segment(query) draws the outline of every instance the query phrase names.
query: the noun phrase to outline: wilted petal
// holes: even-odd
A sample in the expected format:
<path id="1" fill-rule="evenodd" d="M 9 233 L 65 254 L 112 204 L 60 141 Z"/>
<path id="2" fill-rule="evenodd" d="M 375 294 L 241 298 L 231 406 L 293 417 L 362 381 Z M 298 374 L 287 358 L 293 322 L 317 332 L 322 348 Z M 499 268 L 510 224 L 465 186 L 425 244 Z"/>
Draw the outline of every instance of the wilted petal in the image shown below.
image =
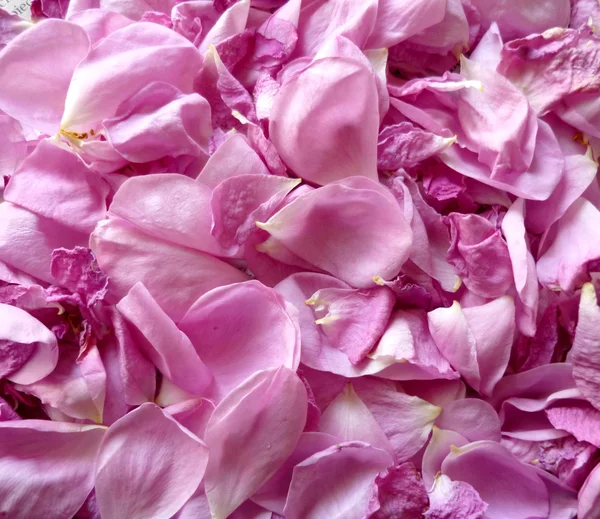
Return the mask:
<path id="1" fill-rule="evenodd" d="M 295 467 L 284 511 L 285 519 L 320 519 L 324 517 L 332 519 L 362 519 L 367 513 L 372 492 L 372 485 L 377 475 L 393 464 L 391 457 L 386 452 L 361 442 L 347 442 L 329 448 L 310 457 Z"/>
<path id="2" fill-rule="evenodd" d="M 97 451 L 106 430 L 100 427 L 36 420 L 0 421 L 0 498 L 2 512 L 8 517 L 35 519 L 46 519 L 50 511 L 58 517 L 73 517 L 77 512 L 94 486 L 94 467 Z"/>
<path id="3" fill-rule="evenodd" d="M 306 391 L 302 382 L 292 370 L 282 367 L 257 372 L 235 389 L 217 406 L 210 419 L 206 429 L 205 440 L 210 450 L 210 457 L 205 480 L 205 485 L 212 516 L 217 519 L 224 519 L 257 490 L 276 472 L 295 448 L 304 427 L 306 419 Z"/>
<path id="4" fill-rule="evenodd" d="M 300 351 L 300 336 L 295 309 L 278 293 L 256 281 L 250 281 L 246 283 L 237 283 L 210 291 L 196 301 L 178 324 L 180 328 L 190 339 L 203 362 L 214 376 L 213 390 L 218 400 L 222 398 L 245 379 L 258 371 L 281 366 L 294 369 L 298 367 Z M 230 319 L 233 311 L 236 316 L 235 320 Z"/>
<path id="5" fill-rule="evenodd" d="M 208 254 L 183 247 L 174 245 L 141 232 L 123 219 L 110 219 L 99 224 L 90 239 L 90 245 L 102 270 L 109 276 L 111 283 L 109 290 L 116 301 L 125 296 L 136 283 L 141 281 L 164 311 L 176 321 L 181 318 L 198 297 L 215 287 L 247 280 L 247 276 L 232 266 Z"/>
<path id="6" fill-rule="evenodd" d="M 373 286 L 373 276 L 377 275 L 384 279 L 391 279 L 396 275 L 409 254 L 412 240 L 411 232 L 399 206 L 391 194 L 383 192 L 381 186 L 370 180 L 355 177 L 315 190 L 297 198 L 260 226 L 293 252 L 303 259 L 358 288 Z M 329 225 L 323 225 L 324 219 Z M 299 227 L 298 222 L 304 223 Z"/>
<path id="7" fill-rule="evenodd" d="M 475 489 L 470 485 L 463 481 L 453 481 L 447 476 L 443 474 L 439 474 L 435 479 L 432 490 L 429 493 L 429 508 L 423 517 L 427 519 L 444 519 L 450 517 L 453 519 L 469 519 L 482 518 L 488 507 L 487 503 L 483 501 Z"/>
<path id="8" fill-rule="evenodd" d="M 533 468 L 520 462 L 508 451 L 498 443 L 486 441 L 472 443 L 453 450 L 444 461 L 442 465 L 442 472 L 453 480 L 466 482 L 476 490 L 483 501 L 489 505 L 485 515 L 491 519 L 522 519 L 526 517 L 548 517 L 549 509 L 549 495 L 546 487 Z M 493 476 L 489 471 L 489 467 L 494 467 Z"/>
<path id="9" fill-rule="evenodd" d="M 10 305 L 0 304 L 0 376 L 19 384 L 29 384 L 41 380 L 55 369 L 58 359 L 58 350 L 56 336 L 39 321 L 24 310 Z"/>
<path id="10" fill-rule="evenodd" d="M 180 388 L 194 395 L 202 395 L 210 384 L 212 376 L 209 370 L 199 356 L 190 340 L 175 324 L 159 306 L 141 282 L 137 283 L 117 305 L 118 311 L 124 316 L 137 332 L 133 335 L 139 339 L 138 345 L 163 375 Z"/>
<path id="11" fill-rule="evenodd" d="M 0 82 L 3 86 L 0 96 L 0 109 L 21 122 L 49 135 L 55 134 L 59 129 L 67 92 L 75 69 L 88 52 L 89 40 L 84 30 L 73 23 L 52 19 L 36 24 L 10 42 L 0 55 Z M 63 44 L 68 41 L 68 45 Z"/>
<path id="12" fill-rule="evenodd" d="M 556 404 L 546 410 L 546 414 L 552 425 L 558 429 L 564 430 L 570 432 L 579 442 L 584 441 L 592 444 L 596 446 L 600 446 L 600 412 L 587 402 L 575 401 L 571 401 L 567 400 Z"/>
<path id="13" fill-rule="evenodd" d="M 317 59 L 300 73 L 283 83 L 277 95 L 270 113 L 269 136 L 286 165 L 300 177 L 311 182 L 322 185 L 353 176 L 362 176 L 377 180 L 377 138 L 379 122 L 378 97 L 375 78 L 371 72 L 363 63 L 345 57 Z M 346 93 L 343 97 L 338 96 L 341 89 Z M 310 104 L 304 101 L 311 98 Z M 325 7 L 333 2 L 326 2 Z"/>

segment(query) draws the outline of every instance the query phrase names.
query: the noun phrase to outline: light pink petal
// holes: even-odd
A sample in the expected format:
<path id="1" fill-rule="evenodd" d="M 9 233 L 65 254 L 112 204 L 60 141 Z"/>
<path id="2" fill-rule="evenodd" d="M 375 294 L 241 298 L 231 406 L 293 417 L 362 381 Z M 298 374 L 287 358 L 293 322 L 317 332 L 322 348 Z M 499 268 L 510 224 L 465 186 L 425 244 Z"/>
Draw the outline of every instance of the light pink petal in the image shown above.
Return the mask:
<path id="1" fill-rule="evenodd" d="M 52 19 L 38 23 L 14 39 L 0 55 L 0 82 L 3 86 L 0 96 L 0 109 L 21 122 L 49 135 L 55 134 L 59 129 L 68 89 L 75 69 L 88 52 L 89 40 L 84 30 L 77 25 L 61 20 Z M 69 41 L 69 46 L 64 45 L 64 41 Z"/>
<path id="2" fill-rule="evenodd" d="M 363 63 L 345 57 L 317 59 L 301 72 L 287 81 L 281 86 L 270 113 L 269 134 L 272 141 L 284 162 L 297 176 L 314 183 L 321 185 L 352 176 L 363 176 L 375 180 L 377 176 L 377 139 L 379 120 L 376 81 L 372 73 Z M 339 90 L 344 90 L 345 95 L 340 99 Z M 304 101 L 311 98 L 310 104 Z"/>
<path id="3" fill-rule="evenodd" d="M 488 440 L 499 442 L 501 438 L 501 424 L 497 414 L 493 407 L 485 401 L 474 398 L 453 401 L 448 403 L 442 407 L 442 412 L 436 420 L 436 426 L 442 429 L 451 430 L 459 433 L 470 441 Z"/>
<path id="4" fill-rule="evenodd" d="M 77 512 L 94 486 L 94 467 L 97 451 L 105 432 L 104 428 L 37 420 L 0 421 L 0 498 L 3 513 L 9 517 L 35 519 L 47 519 L 49 511 L 57 517 L 73 517 Z"/>
<path id="5" fill-rule="evenodd" d="M 266 175 L 269 173 L 267 168 L 242 134 L 236 132 L 227 135 L 227 138 L 217 149 L 212 155 L 197 178 L 197 181 L 213 189 L 217 187 L 223 180 L 241 175 Z"/>
<path id="6" fill-rule="evenodd" d="M 192 495 L 202 480 L 208 460 L 208 449 L 200 440 L 154 404 L 146 403 L 114 423 L 106 433 L 98 457 L 96 472 L 96 496 L 100 512 L 103 517 L 138 519 L 151 517 L 168 519 L 174 515 Z"/>
<path id="7" fill-rule="evenodd" d="M 261 505 L 282 515 L 285 504 L 288 491 L 292 478 L 294 467 L 311 456 L 332 446 L 339 442 L 338 438 L 322 432 L 303 432 L 293 452 L 287 459 L 277 472 L 252 496 L 252 500 Z"/>
<path id="8" fill-rule="evenodd" d="M 133 327 L 132 333 L 138 340 L 138 345 L 142 350 L 146 357 L 150 359 L 162 374 L 180 388 L 194 395 L 202 395 L 212 381 L 212 376 L 209 370 L 199 356 L 189 338 L 183 333 L 160 307 L 142 283 L 137 283 L 117 305 L 117 309 Z"/>
<path id="9" fill-rule="evenodd" d="M 329 38 L 339 35 L 344 36 L 362 49 L 375 26 L 378 9 L 378 3 L 372 0 L 362 2 L 357 0 L 336 0 L 332 2 L 320 0 L 303 5 L 300 14 L 298 29 L 298 40 L 294 56 L 312 56 L 317 52 L 323 42 Z"/>
<path id="10" fill-rule="evenodd" d="M 485 33 L 471 54 L 469 58 L 471 61 L 479 64 L 491 70 L 496 70 L 501 57 L 500 53 L 503 47 L 503 43 L 498 26 L 495 22 L 492 22 L 489 28 Z"/>
<path id="11" fill-rule="evenodd" d="M 14 306 L 4 304 L 0 304 L 0 356 L 2 360 L 0 367 L 1 375 L 18 384 L 29 384 L 41 380 L 55 369 L 58 359 L 58 350 L 56 336 L 39 321 L 28 313 Z"/>
<path id="12" fill-rule="evenodd" d="M 466 438 L 457 432 L 433 427 L 431 438 L 428 443 L 423 456 L 422 467 L 422 474 L 425 485 L 429 488 L 434 484 L 436 476 L 440 473 L 443 462 L 450 452 L 452 446 L 457 447 L 461 447 L 470 443 Z"/>
<path id="13" fill-rule="evenodd" d="M 213 26 L 203 39 L 199 47 L 200 52 L 204 54 L 211 45 L 216 45 L 228 38 L 244 31 L 248 19 L 250 4 L 250 0 L 242 0 L 239 2 L 235 2 L 221 15 Z"/>
<path id="14" fill-rule="evenodd" d="M 213 191 L 210 202 L 213 220 L 211 232 L 225 251 L 234 254 L 255 229 L 255 221 L 263 221 L 269 218 L 290 191 L 299 184 L 300 180 L 270 175 L 244 175 L 224 179 Z"/>
<path id="15" fill-rule="evenodd" d="M 517 199 L 511 206 L 505 215 L 501 226 L 507 245 L 513 272 L 515 286 L 518 296 L 516 303 L 516 313 L 517 325 L 521 333 L 531 337 L 535 335 L 538 306 L 538 285 L 535 261 L 530 251 L 524 222 L 525 202 L 521 199 Z"/>
<path id="16" fill-rule="evenodd" d="M 232 266 L 205 253 L 174 245 L 141 232 L 123 219 L 110 219 L 99 224 L 89 240 L 100 267 L 110 278 L 112 297 L 118 301 L 137 283 L 141 281 L 164 311 L 176 321 L 181 318 L 198 297 L 215 287 L 247 280 L 247 276 Z"/>
<path id="17" fill-rule="evenodd" d="M 157 24 L 144 22 L 129 25 L 110 34 L 95 46 L 75 70 L 67 96 L 61 125 L 65 130 L 79 132 L 88 132 L 104 119 L 114 116 L 121 103 L 153 81 L 164 81 L 186 93 L 191 93 L 194 77 L 201 64 L 201 55 L 188 40 L 168 29 Z"/>
<path id="18" fill-rule="evenodd" d="M 210 188 L 183 175 L 167 173 L 133 177 L 124 182 L 117 192 L 111 204 L 109 214 L 126 220 L 151 236 L 182 246 L 199 250 L 215 255 L 222 255 L 222 249 L 210 233 L 212 221 L 210 203 L 211 192 Z"/>
<path id="19" fill-rule="evenodd" d="M 332 519 L 362 519 L 367 513 L 372 492 L 372 485 L 378 473 L 392 465 L 392 459 L 386 452 L 361 442 L 347 442 L 329 448 L 310 457 L 295 467 L 283 515 L 288 519 L 319 519 L 325 517 Z"/>
<path id="20" fill-rule="evenodd" d="M 78 349 L 61 346 L 60 356 L 55 369 L 47 376 L 41 380 L 28 384 L 17 385 L 18 390 L 36 396 L 43 404 L 59 411 L 72 418 L 90 420 L 98 424 L 103 423 L 103 416 L 106 391 L 106 372 L 97 347 L 88 348 L 84 354 L 79 354 Z"/>
<path id="21" fill-rule="evenodd" d="M 484 395 L 490 395 L 494 387 L 503 375 L 509 361 L 514 331 L 514 304 L 512 298 L 505 296 L 483 305 L 464 309 L 456 302 L 449 308 L 441 308 L 428 313 L 429 326 L 433 338 L 440 351 L 474 389 Z"/>
<path id="22" fill-rule="evenodd" d="M 111 33 L 133 23 L 133 20 L 113 10 L 108 10 L 100 8 L 94 8 L 76 13 L 68 17 L 69 22 L 79 25 L 84 29 L 88 36 L 92 45 L 96 44 Z"/>
<path id="23" fill-rule="evenodd" d="M 559 221 L 556 235 L 548 248 L 538 260 L 537 265 L 537 272 L 540 283 L 545 286 L 558 287 L 568 291 L 575 289 L 582 283 L 588 280 L 587 263 L 600 258 L 600 225 L 600 211 L 583 197 L 574 202 Z"/>
<path id="24" fill-rule="evenodd" d="M 164 13 L 168 13 L 173 6 L 173 0 L 71 0 L 66 17 L 69 18 L 76 13 L 93 9 L 100 8 L 117 12 L 133 20 L 138 21 L 148 11 L 156 11 Z"/>
<path id="25" fill-rule="evenodd" d="M 4 8 L 0 13 L 0 51 L 14 38 L 32 26 L 31 22 L 29 22 L 17 15 L 9 12 Z"/>
<path id="26" fill-rule="evenodd" d="M 598 510 L 600 510 L 600 464 L 591 473 L 585 482 L 578 495 L 578 504 L 577 517 L 580 519 L 598 519 Z"/>
<path id="27" fill-rule="evenodd" d="M 121 104 L 118 108 L 115 117 L 103 121 L 102 125 L 106 132 L 106 137 L 117 151 L 129 161 L 142 163 L 160 159 L 165 156 L 176 157 L 181 155 L 202 156 L 206 154 L 209 139 L 212 133 L 210 107 L 207 101 L 197 93 L 184 94 L 174 86 L 161 82 L 155 82 L 148 85 Z"/>
<path id="28" fill-rule="evenodd" d="M 376 447 L 392 453 L 393 449 L 385 434 L 367 407 L 356 393 L 351 383 L 348 383 L 345 388 L 324 411 L 319 422 L 319 430 L 338 438 L 342 441 L 362 441 Z"/>
<path id="29" fill-rule="evenodd" d="M 77 231 L 88 233 L 92 231 L 97 222 L 105 217 L 106 209 L 106 198 L 110 187 L 99 175 L 88 169 L 82 161 L 73 153 L 54 144 L 48 140 L 42 140 L 34 151 L 13 174 L 7 187 L 4 192 L 4 199 L 39 215 L 53 220 Z"/>
<path id="30" fill-rule="evenodd" d="M 250 281 L 246 283 L 239 283 L 212 290 L 196 301 L 178 324 L 180 328 L 190 339 L 203 362 L 214 376 L 213 390 L 219 400 L 248 377 L 257 371 L 282 366 L 292 369 L 297 368 L 300 354 L 300 333 L 295 309 L 278 293 L 256 281 Z M 234 312 L 235 319 L 230 318 Z"/>
<path id="31" fill-rule="evenodd" d="M 370 180 L 354 177 L 313 191 L 296 199 L 277 213 L 261 226 L 293 252 L 305 260 L 358 288 L 372 286 L 374 275 L 388 280 L 395 276 L 408 256 L 412 239 L 411 232 L 399 206 L 391 195 L 386 196 L 380 190 L 381 186 Z M 328 225 L 323 225 L 323 220 L 327 221 Z"/>
<path id="32" fill-rule="evenodd" d="M 566 0 L 540 0 L 519 4 L 508 2 L 497 2 L 493 0 L 472 0 L 472 4 L 480 14 L 482 26 L 485 31 L 495 21 L 498 25 L 503 38 L 506 41 L 536 33 L 540 33 L 548 29 L 556 27 L 566 27 L 569 21 L 570 9 L 570 2 Z"/>
<path id="33" fill-rule="evenodd" d="M 165 411 L 178 421 L 179 423 L 201 439 L 203 439 L 208 421 L 216 406 L 210 400 L 203 398 L 196 398 L 170 405 L 165 408 Z"/>
<path id="34" fill-rule="evenodd" d="M 468 519 L 483 518 L 488 507 L 487 503 L 483 501 L 475 489 L 470 485 L 463 481 L 453 481 L 444 474 L 439 474 L 435 479 L 431 490 L 429 493 L 429 508 L 423 517 L 427 519 L 443 519 L 450 516 L 454 519 Z"/>
<path id="35" fill-rule="evenodd" d="M 489 505 L 485 516 L 491 519 L 522 519 L 526 517 L 547 517 L 549 512 L 549 495 L 546 487 L 533 468 L 521 463 L 508 451 L 498 443 L 486 441 L 472 443 L 452 451 L 442 464 L 442 472 L 453 480 L 463 481 L 471 485 L 479 494 L 482 500 Z M 493 474 L 489 471 L 493 466 Z"/>
<path id="36" fill-rule="evenodd" d="M 333 288 L 321 289 L 313 294 L 306 304 L 312 306 L 315 313 L 316 322 L 332 345 L 345 353 L 354 365 L 358 365 L 373 348 L 386 328 L 391 312 L 396 300 L 392 291 L 385 287 L 377 287 L 366 290 L 360 290 Z"/>
<path id="37" fill-rule="evenodd" d="M 600 339 L 598 335 L 598 326 L 600 322 L 600 309 L 598 305 L 596 291 L 592 283 L 587 283 L 582 286 L 579 308 L 578 321 L 572 348 L 569 354 L 569 359 L 573 366 L 573 377 L 577 386 L 587 400 L 593 404 L 596 408 L 600 409 L 600 396 L 598 392 L 600 381 L 598 369 L 600 361 Z"/>
<path id="38" fill-rule="evenodd" d="M 296 446 L 305 424 L 307 400 L 304 384 L 292 370 L 282 367 L 257 372 L 230 393 L 216 408 L 207 425 L 205 440 L 210 450 L 210 457 L 205 480 L 205 485 L 212 516 L 218 518 L 225 518 L 265 483 L 281 466 Z"/>

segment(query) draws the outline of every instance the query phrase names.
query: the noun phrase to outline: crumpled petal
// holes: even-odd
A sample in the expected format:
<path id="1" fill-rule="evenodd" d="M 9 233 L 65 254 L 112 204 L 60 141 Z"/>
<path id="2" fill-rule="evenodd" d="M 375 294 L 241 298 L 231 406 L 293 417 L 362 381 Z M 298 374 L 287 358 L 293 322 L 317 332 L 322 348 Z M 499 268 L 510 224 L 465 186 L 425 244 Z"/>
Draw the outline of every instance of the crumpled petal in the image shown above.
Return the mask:
<path id="1" fill-rule="evenodd" d="M 388 280 L 395 276 L 408 256 L 412 239 L 411 232 L 399 206 L 390 194 L 384 195 L 380 190 L 381 186 L 370 180 L 354 177 L 315 190 L 297 198 L 274 215 L 265 223 L 259 226 L 301 258 L 358 288 L 372 286 L 374 275 Z M 322 226 L 323 219 L 327 219 L 328 225 Z M 297 225 L 298 220 L 304 222 L 301 227 Z"/>
<path id="2" fill-rule="evenodd" d="M 598 447 L 600 444 L 600 435 L 599 431 L 600 421 L 600 412 L 595 408 L 586 402 L 578 402 L 566 401 L 553 405 L 545 411 L 551 424 L 558 429 L 567 431 L 573 435 L 578 441 L 590 443 Z"/>
<path id="3" fill-rule="evenodd" d="M 212 517 L 224 519 L 257 490 L 276 472 L 295 448 L 305 424 L 307 399 L 304 384 L 292 370 L 282 367 L 257 372 L 232 391 L 215 409 L 206 428 L 205 441 L 211 451 L 205 479 L 205 486 Z"/>
<path id="4" fill-rule="evenodd" d="M 2 512 L 8 517 L 25 517 L 33 519 L 46 519 L 50 511 L 58 517 L 71 517 L 75 515 L 94 486 L 94 467 L 97 451 L 105 433 L 105 429 L 100 427 L 38 420 L 15 420 L 0 422 L 0 499 Z"/>
<path id="5" fill-rule="evenodd" d="M 99 510 L 103 517 L 138 519 L 149 517 L 167 519 L 173 516 L 193 494 L 202 479 L 208 460 L 208 450 L 206 445 L 155 404 L 146 403 L 114 423 L 106 433 L 98 455 L 95 489 Z"/>
<path id="6" fill-rule="evenodd" d="M 490 395 L 498 382 L 502 377 L 509 361 L 514 331 L 514 304 L 512 298 L 505 296 L 484 305 L 462 309 L 456 300 L 450 308 L 440 308 L 428 313 L 429 327 L 433 338 L 440 351 L 474 389 L 484 395 Z"/>
<path id="7" fill-rule="evenodd" d="M 179 328 L 188 336 L 203 362 L 214 376 L 213 390 L 218 401 L 255 372 L 281 366 L 291 369 L 297 369 L 300 355 L 300 336 L 295 309 L 280 294 L 256 281 L 250 281 L 246 283 L 238 283 L 213 290 L 200 297 L 178 323 Z M 237 318 L 232 320 L 232 311 Z"/>
<path id="8" fill-rule="evenodd" d="M 59 129 L 68 89 L 74 72 L 80 61 L 87 55 L 90 43 L 87 35 L 82 28 L 74 24 L 60 20 L 53 19 L 36 24 L 11 41 L 0 55 L 0 82 L 3 86 L 0 96 L 0 109 L 24 124 L 50 135 L 55 134 Z M 68 41 L 68 45 L 63 44 Z"/>
<path id="9" fill-rule="evenodd" d="M 456 519 L 475 519 L 482 518 L 488 508 L 488 504 L 483 501 L 475 489 L 470 485 L 463 481 L 452 481 L 449 477 L 444 474 L 440 474 L 435 479 L 432 490 L 429 493 L 429 509 L 424 513 L 424 518 L 429 519 L 443 519 L 449 517 Z"/>
<path id="10" fill-rule="evenodd" d="M 25 311 L 13 306 L 0 303 L 0 357 L 1 361 L 0 366 L 1 377 L 5 377 L 19 384 L 29 384 L 41 380 L 53 371 L 58 361 L 58 349 L 56 337 L 42 323 Z"/>
<path id="11" fill-rule="evenodd" d="M 386 452 L 362 442 L 348 442 L 336 445 L 310 457 L 295 467 L 283 515 L 288 519 L 319 519 L 325 517 L 333 519 L 362 519 L 367 513 L 372 492 L 371 488 L 377 474 L 392 465 L 392 459 Z"/>
<path id="12" fill-rule="evenodd" d="M 376 82 L 371 72 L 364 64 L 348 57 L 317 59 L 302 71 L 283 83 L 275 99 L 270 114 L 268 134 L 284 162 L 298 176 L 308 181 L 322 185 L 353 176 L 363 176 L 375 180 L 377 176 L 377 139 L 379 119 Z M 342 99 L 339 95 L 340 89 L 346 92 Z"/>

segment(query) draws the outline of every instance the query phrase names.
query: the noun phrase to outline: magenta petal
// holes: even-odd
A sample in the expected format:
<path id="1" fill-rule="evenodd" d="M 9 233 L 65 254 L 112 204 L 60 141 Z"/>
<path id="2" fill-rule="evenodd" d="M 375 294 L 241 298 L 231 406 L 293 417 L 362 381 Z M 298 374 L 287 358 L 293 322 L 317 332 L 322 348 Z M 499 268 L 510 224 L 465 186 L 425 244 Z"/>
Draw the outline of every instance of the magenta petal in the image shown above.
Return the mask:
<path id="1" fill-rule="evenodd" d="M 238 283 L 210 291 L 195 302 L 178 324 L 181 329 L 190 339 L 203 362 L 214 376 L 214 391 L 217 399 L 222 398 L 245 379 L 258 371 L 283 366 L 294 370 L 298 366 L 300 351 L 300 334 L 295 309 L 276 292 L 254 280 L 246 283 Z M 232 310 L 236 316 L 235 320 L 231 320 Z"/>
<path id="2" fill-rule="evenodd" d="M 193 395 L 202 395 L 212 380 L 212 375 L 199 356 L 190 340 L 173 322 L 162 310 L 142 283 L 137 283 L 117 305 L 117 309 L 124 316 L 137 332 L 133 336 L 138 338 L 138 345 L 163 375 L 179 387 Z"/>
<path id="3" fill-rule="evenodd" d="M 4 86 L 0 95 L 0 109 L 21 122 L 49 135 L 55 134 L 59 129 L 68 89 L 75 69 L 88 52 L 89 40 L 84 30 L 73 23 L 53 19 L 38 23 L 14 39 L 0 55 L 0 83 Z M 64 44 L 65 40 L 69 42 L 68 46 Z"/>
<path id="4" fill-rule="evenodd" d="M 362 519 L 368 513 L 374 479 L 379 473 L 392 465 L 392 459 L 386 452 L 361 442 L 347 442 L 329 448 L 310 457 L 295 467 L 284 511 L 284 518 L 289 519 L 320 519 L 324 517 L 332 519 Z"/>
<path id="5" fill-rule="evenodd" d="M 587 283 L 582 287 L 579 308 L 578 324 L 575 333 L 575 337 L 569 359 L 573 365 L 573 377 L 578 387 L 586 399 L 592 403 L 596 408 L 600 410 L 600 396 L 598 392 L 600 381 L 600 375 L 598 371 L 600 363 L 600 340 L 598 336 L 598 326 L 600 322 L 600 308 L 598 307 L 596 291 L 592 284 Z"/>
<path id="6" fill-rule="evenodd" d="M 202 479 L 208 460 L 208 449 L 200 440 L 154 404 L 146 403 L 114 423 L 106 433 L 98 457 L 96 472 L 96 493 L 99 509 L 103 517 L 138 519 L 151 517 L 167 519 L 173 516 L 193 494 Z"/>
<path id="7" fill-rule="evenodd" d="M 412 238 L 412 234 L 399 206 L 393 197 L 372 180 L 355 177 L 315 190 L 297 198 L 260 226 L 301 258 L 358 288 L 373 286 L 373 276 L 379 276 L 384 279 L 391 279 L 396 275 L 409 254 Z M 303 222 L 302 226 L 297 225 L 299 221 Z"/>
<path id="8" fill-rule="evenodd" d="M 489 505 L 485 515 L 491 519 L 520 519 L 532 517 L 548 518 L 549 508 L 549 496 L 546 487 L 533 468 L 520 462 L 508 451 L 498 443 L 486 441 L 472 443 L 454 450 L 442 463 L 442 472 L 453 480 L 463 481 L 471 485 L 479 494 L 482 500 Z M 489 472 L 489 467 L 494 467 L 493 475 Z"/>
<path id="9" fill-rule="evenodd" d="M 19 384 L 28 384 L 39 381 L 52 372 L 56 366 L 58 359 L 58 353 L 57 340 L 53 333 L 40 322 L 28 313 L 21 309 L 10 305 L 0 304 L 0 357 L 1 361 L 0 368 L 1 375 Z"/>
<path id="10" fill-rule="evenodd" d="M 97 451 L 105 432 L 104 428 L 99 427 L 35 420 L 0 421 L 0 499 L 2 512 L 8 517 L 35 519 L 46 519 L 50 511 L 58 517 L 73 517 L 77 512 L 94 486 L 94 467 Z"/>
<path id="11" fill-rule="evenodd" d="M 377 137 L 379 120 L 376 82 L 370 70 L 363 64 L 351 59 L 342 57 L 316 60 L 299 74 L 284 82 L 277 95 L 270 114 L 269 133 L 274 145 L 288 167 L 303 179 L 322 185 L 353 176 L 363 176 L 375 180 L 377 176 Z M 345 96 L 340 99 L 339 90 L 345 91 Z M 303 101 L 310 98 L 310 104 Z"/>
<path id="12" fill-rule="evenodd" d="M 232 391 L 216 408 L 207 425 L 205 440 L 210 450 L 210 456 L 205 479 L 206 492 L 213 517 L 225 518 L 265 483 L 279 468 L 295 448 L 305 424 L 307 400 L 305 386 L 292 370 L 282 367 L 257 372 Z"/>
<path id="13" fill-rule="evenodd" d="M 246 280 L 247 276 L 227 263 L 205 253 L 174 245 L 141 232 L 123 219 L 110 219 L 99 224 L 90 239 L 90 244 L 100 267 L 110 278 L 113 297 L 117 300 L 125 296 L 136 283 L 141 281 L 166 313 L 176 321 L 180 319 L 198 297 L 215 287 Z"/>

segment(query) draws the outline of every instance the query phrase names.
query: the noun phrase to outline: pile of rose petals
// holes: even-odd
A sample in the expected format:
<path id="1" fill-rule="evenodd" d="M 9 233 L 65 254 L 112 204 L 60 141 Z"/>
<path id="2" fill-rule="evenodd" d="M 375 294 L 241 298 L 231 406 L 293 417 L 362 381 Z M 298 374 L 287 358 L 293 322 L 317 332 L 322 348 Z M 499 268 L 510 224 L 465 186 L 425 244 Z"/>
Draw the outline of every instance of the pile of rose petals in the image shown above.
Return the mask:
<path id="1" fill-rule="evenodd" d="M 600 2 L 592 0 L 34 0 L 32 24 L 0 10 L 0 517 L 19 519 L 600 519 L 600 226 Z"/>

